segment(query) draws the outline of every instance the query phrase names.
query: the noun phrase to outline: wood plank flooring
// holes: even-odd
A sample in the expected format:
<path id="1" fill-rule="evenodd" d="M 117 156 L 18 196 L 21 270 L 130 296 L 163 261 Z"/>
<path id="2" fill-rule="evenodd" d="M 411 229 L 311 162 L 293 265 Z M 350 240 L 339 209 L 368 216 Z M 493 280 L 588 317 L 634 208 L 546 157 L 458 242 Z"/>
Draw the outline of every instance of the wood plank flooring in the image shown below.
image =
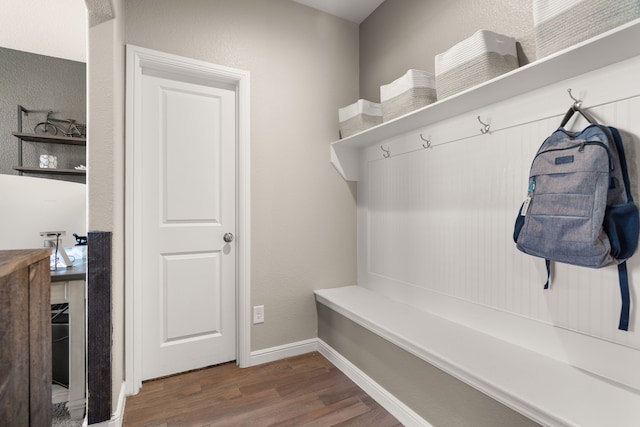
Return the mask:
<path id="1" fill-rule="evenodd" d="M 400 423 L 319 353 L 315 352 L 253 367 L 242 369 L 231 363 L 178 375 L 144 382 L 140 394 L 126 398 L 124 427 L 145 426 L 159 427 L 164 426 L 258 426 L 315 426 L 320 427 L 339 426 L 396 427 Z"/>

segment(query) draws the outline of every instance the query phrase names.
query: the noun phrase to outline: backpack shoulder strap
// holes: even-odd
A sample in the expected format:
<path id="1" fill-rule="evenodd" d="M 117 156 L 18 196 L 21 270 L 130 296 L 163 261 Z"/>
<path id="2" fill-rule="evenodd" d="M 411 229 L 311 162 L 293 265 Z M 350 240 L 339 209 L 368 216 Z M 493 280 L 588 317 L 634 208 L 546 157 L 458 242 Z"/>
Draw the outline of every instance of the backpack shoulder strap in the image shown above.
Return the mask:
<path id="1" fill-rule="evenodd" d="M 551 280 L 551 262 L 549 259 L 545 259 L 545 263 L 547 274 L 547 279 L 545 284 L 544 285 L 544 289 L 549 289 L 549 287 Z"/>
<path id="2" fill-rule="evenodd" d="M 627 199 L 631 203 L 633 199 L 630 188 L 630 182 L 628 172 L 627 163 L 621 136 L 617 128 L 613 127 L 608 127 L 613 137 L 614 142 L 617 150 L 621 168 Z"/>
<path id="3" fill-rule="evenodd" d="M 626 331 L 628 330 L 630 310 L 630 295 L 626 262 L 626 260 L 618 265 L 618 272 L 621 300 L 621 309 L 618 329 Z M 630 188 L 630 183 L 625 153 L 621 137 L 617 128 L 613 127 L 608 127 L 611 133 L 618 154 L 627 200 L 629 202 L 633 202 L 633 199 Z"/>
<path id="4" fill-rule="evenodd" d="M 628 274 L 626 264 L 626 260 L 618 265 L 618 271 L 620 288 L 621 296 L 621 311 L 618 329 L 622 330 L 627 331 L 628 329 L 630 310 L 630 296 L 628 280 Z"/>

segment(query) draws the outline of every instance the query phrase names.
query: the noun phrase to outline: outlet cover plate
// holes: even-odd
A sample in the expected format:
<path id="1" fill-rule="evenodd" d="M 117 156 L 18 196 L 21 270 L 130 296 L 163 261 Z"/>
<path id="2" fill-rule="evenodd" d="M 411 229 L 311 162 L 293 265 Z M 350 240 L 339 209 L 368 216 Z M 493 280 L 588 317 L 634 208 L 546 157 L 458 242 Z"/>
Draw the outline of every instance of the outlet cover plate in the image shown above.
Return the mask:
<path id="1" fill-rule="evenodd" d="M 259 305 L 261 306 L 254 306 L 253 309 L 253 324 L 257 324 L 264 323 L 264 305 Z"/>

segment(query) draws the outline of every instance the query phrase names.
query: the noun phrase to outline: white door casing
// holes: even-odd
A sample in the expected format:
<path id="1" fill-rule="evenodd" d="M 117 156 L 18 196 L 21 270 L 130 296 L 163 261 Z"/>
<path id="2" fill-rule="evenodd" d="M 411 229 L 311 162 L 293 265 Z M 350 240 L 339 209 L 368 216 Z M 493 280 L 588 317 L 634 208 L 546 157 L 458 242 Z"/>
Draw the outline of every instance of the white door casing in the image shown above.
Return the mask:
<path id="1" fill-rule="evenodd" d="M 249 231 L 248 73 L 241 71 L 128 45 L 127 49 L 126 234 L 125 315 L 126 345 L 125 370 L 127 394 L 136 394 L 142 380 L 233 359 L 245 367 L 249 357 Z M 235 233 L 234 242 L 223 242 L 224 233 Z M 233 283 L 226 291 L 224 282 Z"/>

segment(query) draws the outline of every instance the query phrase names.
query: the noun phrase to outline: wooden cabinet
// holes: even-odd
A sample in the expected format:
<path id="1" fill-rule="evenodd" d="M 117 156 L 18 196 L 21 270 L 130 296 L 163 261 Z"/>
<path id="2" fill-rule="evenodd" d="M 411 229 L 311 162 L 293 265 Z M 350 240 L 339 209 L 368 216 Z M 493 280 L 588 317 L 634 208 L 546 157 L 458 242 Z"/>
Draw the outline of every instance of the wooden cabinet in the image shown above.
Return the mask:
<path id="1" fill-rule="evenodd" d="M 22 250 L 0 251 L 0 416 L 1 424 L 13 426 L 50 426 L 52 413 L 51 398 L 52 376 L 51 359 L 50 292 L 49 249 L 35 249 L 33 250 Z"/>
<path id="2" fill-rule="evenodd" d="M 85 414 L 86 402 L 86 366 L 85 343 L 85 325 L 86 321 L 85 312 L 86 262 L 81 263 L 76 260 L 73 267 L 68 269 L 62 268 L 51 272 L 51 304 L 68 304 L 68 341 L 69 357 L 68 364 L 69 380 L 68 387 L 63 387 L 57 384 L 52 385 L 52 403 L 58 403 L 66 402 L 72 420 L 82 420 Z"/>

